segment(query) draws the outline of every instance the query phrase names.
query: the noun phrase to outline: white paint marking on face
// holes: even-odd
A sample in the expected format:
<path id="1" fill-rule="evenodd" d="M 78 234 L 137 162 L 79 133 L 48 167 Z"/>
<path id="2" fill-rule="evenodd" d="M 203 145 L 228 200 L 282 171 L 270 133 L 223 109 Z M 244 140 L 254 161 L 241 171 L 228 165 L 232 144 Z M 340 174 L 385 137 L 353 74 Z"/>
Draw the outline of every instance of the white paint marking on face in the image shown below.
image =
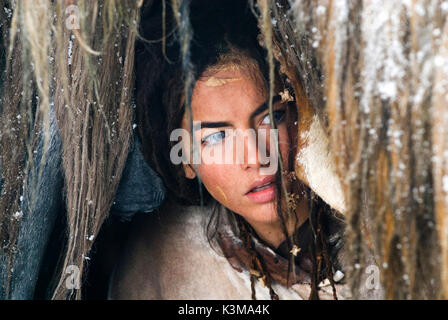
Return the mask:
<path id="1" fill-rule="evenodd" d="M 224 198 L 225 201 L 228 201 L 228 199 L 225 193 L 221 187 L 220 186 L 216 186 L 217 190 L 221 193 Z"/>
<path id="2" fill-rule="evenodd" d="M 228 83 L 242 80 L 242 78 L 223 78 L 213 77 L 214 76 L 210 77 L 203 83 L 207 86 L 210 87 L 215 87 L 224 85 Z"/>
<path id="3" fill-rule="evenodd" d="M 309 131 L 302 133 L 302 137 L 308 140 L 306 147 L 299 151 L 296 158 L 297 162 L 305 169 L 305 175 L 308 180 L 310 188 L 317 194 L 328 204 L 335 209 L 342 213 L 346 213 L 346 205 L 340 181 L 337 175 L 329 148 L 329 143 L 328 138 L 317 116 L 315 114 Z"/>

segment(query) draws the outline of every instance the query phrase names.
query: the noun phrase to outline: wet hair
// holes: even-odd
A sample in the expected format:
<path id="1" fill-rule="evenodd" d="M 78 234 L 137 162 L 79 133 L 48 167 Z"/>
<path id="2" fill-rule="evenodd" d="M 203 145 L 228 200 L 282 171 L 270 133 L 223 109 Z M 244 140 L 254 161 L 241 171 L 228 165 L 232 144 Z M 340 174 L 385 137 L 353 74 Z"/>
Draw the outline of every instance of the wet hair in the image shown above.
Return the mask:
<path id="1" fill-rule="evenodd" d="M 439 1 L 431 2 L 424 14 L 407 6 L 377 6 L 358 1 L 323 14 L 325 8 L 317 1 L 299 1 L 291 8 L 288 0 L 276 0 L 263 10 L 263 21 L 273 21 L 274 28 L 263 28 L 263 35 L 271 34 L 282 55 L 282 65 L 293 83 L 296 94 L 306 96 L 327 127 L 335 165 L 343 184 L 342 189 L 347 198 L 348 243 L 349 281 L 355 298 L 362 294 L 364 272 L 372 254 L 381 262 L 382 284 L 387 298 L 432 298 L 448 297 L 448 236 L 444 231 L 448 222 L 442 179 L 447 172 L 445 162 L 431 160 L 444 159 L 446 144 L 442 134 L 447 126 L 442 114 L 446 109 L 445 90 L 439 86 L 448 76 L 434 58 L 447 56 L 444 35 L 448 21 Z M 131 143 L 133 110 L 129 108 L 132 89 L 135 27 L 140 25 L 138 14 L 143 4 L 142 32 L 146 38 L 138 43 L 137 64 L 138 122 L 154 126 L 139 126 L 140 136 L 145 138 L 146 157 L 159 166 L 172 190 L 182 191 L 181 198 L 194 203 L 198 188 L 192 181 L 191 198 L 186 188 L 176 184 L 178 175 L 173 171 L 165 154 L 166 144 L 163 138 L 173 112 L 156 105 L 163 100 L 176 101 L 182 95 L 183 69 L 200 74 L 201 66 L 214 64 L 197 36 L 208 32 L 212 44 L 221 16 L 241 17 L 247 2 L 221 1 L 213 8 L 226 14 L 201 15 L 213 23 L 205 28 L 196 28 L 199 13 L 194 6 L 208 11 L 211 1 L 99 1 L 79 2 L 80 30 L 69 30 L 66 25 L 66 13 L 56 1 L 18 1 L 0 0 L 1 31 L 0 64 L 3 68 L 0 128 L 1 195 L 0 200 L 0 241 L 8 263 L 14 263 L 21 220 L 10 218 L 22 208 L 21 192 L 35 189 L 39 184 L 28 185 L 36 168 L 44 168 L 45 156 L 33 164 L 33 150 L 41 136 L 45 138 L 43 150 L 47 150 L 50 101 L 54 101 L 63 147 L 64 198 L 67 209 L 67 243 L 62 244 L 66 249 L 57 272 L 58 282 L 54 298 L 81 297 L 79 290 L 66 289 L 64 269 L 69 265 L 79 265 L 82 273 L 93 243 L 85 235 L 97 235 L 111 207 Z M 180 68 L 180 41 L 193 34 L 184 14 L 190 3 L 193 11 L 192 19 L 195 35 L 190 49 L 182 52 L 192 54 L 194 67 Z M 368 27 L 377 14 L 367 14 L 374 13 L 386 14 L 399 23 Z M 398 85 L 398 94 L 384 96 L 380 84 L 385 78 Z M 8 298 L 14 276 L 24 270 L 9 267 L 5 291 Z M 392 59 L 402 71 L 396 79 L 387 65 Z M 234 29 L 246 32 L 256 29 L 255 24 L 248 24 L 246 29 L 235 23 Z M 400 143 L 390 137 L 391 132 L 400 132 Z M 421 53 L 425 53 L 425 59 L 412 59 Z M 173 93 L 163 95 L 164 88 L 170 88 Z M 182 11 L 178 27 L 174 21 Z M 370 68 L 373 56 L 377 68 Z M 181 6 L 171 10 L 168 3 Z M 204 55 L 197 59 L 198 48 Z M 146 105 L 152 112 L 145 116 Z"/>

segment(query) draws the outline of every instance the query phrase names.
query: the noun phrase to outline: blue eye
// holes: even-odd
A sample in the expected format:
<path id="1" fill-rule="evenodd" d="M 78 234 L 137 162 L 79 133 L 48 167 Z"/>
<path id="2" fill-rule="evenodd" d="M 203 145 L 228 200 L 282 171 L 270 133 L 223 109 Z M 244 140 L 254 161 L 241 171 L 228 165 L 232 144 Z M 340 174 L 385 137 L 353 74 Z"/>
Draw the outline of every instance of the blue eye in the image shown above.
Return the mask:
<path id="1" fill-rule="evenodd" d="M 273 117 L 274 121 L 276 124 L 280 123 L 284 119 L 286 112 L 285 110 L 277 110 L 273 112 Z M 262 124 L 270 124 L 270 117 L 268 113 L 263 119 L 261 123 Z"/>
<path id="2" fill-rule="evenodd" d="M 225 131 L 221 131 L 214 133 L 202 139 L 202 144 L 212 145 L 220 143 L 225 137 Z"/>

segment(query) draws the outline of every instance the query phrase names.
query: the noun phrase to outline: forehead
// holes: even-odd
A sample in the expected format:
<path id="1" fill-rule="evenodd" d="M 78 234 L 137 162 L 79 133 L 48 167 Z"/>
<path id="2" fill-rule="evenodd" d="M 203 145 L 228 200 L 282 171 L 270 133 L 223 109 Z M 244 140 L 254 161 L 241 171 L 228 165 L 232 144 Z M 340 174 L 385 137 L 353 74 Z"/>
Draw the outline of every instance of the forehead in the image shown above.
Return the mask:
<path id="1" fill-rule="evenodd" d="M 198 80 L 193 91 L 192 101 L 193 117 L 195 121 L 228 121 L 243 120 L 248 117 L 257 107 L 265 101 L 267 94 L 263 81 L 258 77 L 243 69 L 233 67 L 229 67 L 218 71 L 214 74 L 203 77 Z"/>

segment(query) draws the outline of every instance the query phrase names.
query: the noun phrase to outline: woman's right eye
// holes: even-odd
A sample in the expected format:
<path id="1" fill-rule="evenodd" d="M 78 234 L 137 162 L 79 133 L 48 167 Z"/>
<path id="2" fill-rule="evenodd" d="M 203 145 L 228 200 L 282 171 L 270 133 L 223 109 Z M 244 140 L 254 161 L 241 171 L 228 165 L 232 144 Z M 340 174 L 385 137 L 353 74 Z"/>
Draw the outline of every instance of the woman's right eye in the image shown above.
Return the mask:
<path id="1" fill-rule="evenodd" d="M 286 110 L 279 109 L 281 110 L 277 110 L 273 111 L 273 115 L 274 121 L 277 125 L 278 124 L 283 121 L 286 114 Z M 270 124 L 270 117 L 268 113 L 262 120 L 261 124 Z"/>
<path id="2" fill-rule="evenodd" d="M 225 137 L 225 131 L 220 131 L 209 135 L 202 139 L 202 144 L 209 145 L 214 145 L 220 143 Z"/>

